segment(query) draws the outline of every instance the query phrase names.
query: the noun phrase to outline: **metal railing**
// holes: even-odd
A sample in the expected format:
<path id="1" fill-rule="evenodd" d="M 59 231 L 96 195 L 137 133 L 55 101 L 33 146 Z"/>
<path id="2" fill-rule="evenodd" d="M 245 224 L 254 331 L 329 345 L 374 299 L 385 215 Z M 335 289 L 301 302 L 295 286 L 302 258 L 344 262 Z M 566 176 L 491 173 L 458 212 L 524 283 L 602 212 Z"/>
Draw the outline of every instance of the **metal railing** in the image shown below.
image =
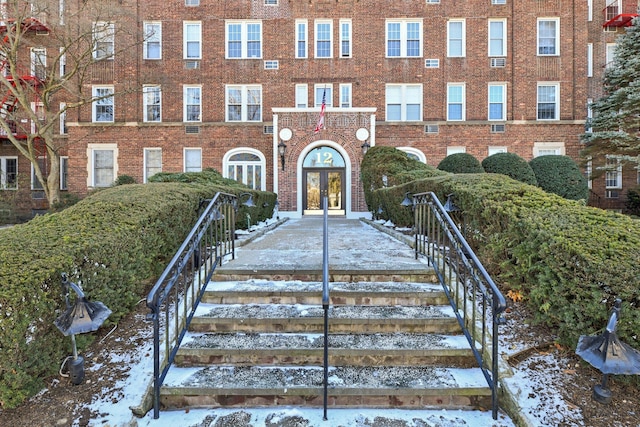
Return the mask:
<path id="1" fill-rule="evenodd" d="M 153 339 L 154 355 L 153 400 L 154 418 L 159 418 L 160 401 L 160 388 L 175 357 L 184 336 L 216 267 L 221 264 L 224 257 L 235 254 L 235 215 L 237 207 L 237 199 L 235 195 L 218 193 L 210 201 L 206 200 L 201 203 L 200 209 L 208 202 L 203 212 L 175 255 L 153 287 L 147 298 L 147 305 L 151 312 L 147 318 L 153 322 L 154 335 Z"/>
<path id="2" fill-rule="evenodd" d="M 465 336 L 468 340 L 475 357 L 492 392 L 492 403 L 493 419 L 497 419 L 498 405 L 498 327 L 501 321 L 501 316 L 506 307 L 506 300 L 472 250 L 458 227 L 433 192 L 412 195 L 415 225 L 415 253 L 417 258 L 419 254 L 426 256 L 438 276 Z M 447 207 L 457 208 L 448 200 Z"/>
<path id="3" fill-rule="evenodd" d="M 328 228 L 328 199 L 326 195 L 323 198 L 323 262 L 322 302 L 324 314 L 324 324 L 323 369 L 324 378 L 323 379 L 323 420 L 327 422 L 328 388 L 328 362 L 329 364 L 328 350 L 329 310 L 330 299 L 329 292 L 329 261 Z"/>

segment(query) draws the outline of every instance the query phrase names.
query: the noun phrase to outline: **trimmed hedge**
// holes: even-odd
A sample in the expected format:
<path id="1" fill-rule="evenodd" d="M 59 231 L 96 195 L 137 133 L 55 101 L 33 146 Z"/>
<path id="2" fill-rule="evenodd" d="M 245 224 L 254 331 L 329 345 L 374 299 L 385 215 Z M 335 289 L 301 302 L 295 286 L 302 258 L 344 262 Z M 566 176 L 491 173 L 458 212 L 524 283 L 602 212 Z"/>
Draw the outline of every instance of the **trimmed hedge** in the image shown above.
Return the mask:
<path id="1" fill-rule="evenodd" d="M 496 153 L 484 159 L 481 164 L 485 172 L 502 174 L 521 182 L 532 185 L 537 185 L 537 180 L 533 170 L 527 161 L 514 153 Z"/>
<path id="2" fill-rule="evenodd" d="M 548 192 L 556 194 L 564 198 L 572 200 L 588 200 L 589 193 L 587 181 L 576 162 L 568 156 L 552 155 L 547 155 L 534 158 L 529 163 L 536 177 L 539 187 Z"/>
<path id="3" fill-rule="evenodd" d="M 468 153 L 455 153 L 444 158 L 438 165 L 437 169 L 456 174 L 466 174 L 481 173 L 485 172 L 479 161 L 472 155 Z"/>
<path id="4" fill-rule="evenodd" d="M 134 307 L 146 294 L 195 222 L 201 199 L 211 198 L 219 191 L 229 192 L 229 188 L 208 184 L 152 183 L 116 186 L 96 193 L 61 212 L 37 217 L 28 223 L 0 230 L 0 354 L 0 406 L 4 408 L 15 407 L 42 388 L 44 378 L 54 374 L 70 350 L 70 339 L 59 332 L 52 322 L 65 310 L 61 284 L 61 272 L 68 272 L 70 280 L 81 285 L 90 300 L 101 301 L 113 311 L 105 325 L 116 323 Z M 90 341 L 91 334 L 77 336 L 80 349 Z M 265 197 L 276 198 L 273 193 L 259 193 Z"/>

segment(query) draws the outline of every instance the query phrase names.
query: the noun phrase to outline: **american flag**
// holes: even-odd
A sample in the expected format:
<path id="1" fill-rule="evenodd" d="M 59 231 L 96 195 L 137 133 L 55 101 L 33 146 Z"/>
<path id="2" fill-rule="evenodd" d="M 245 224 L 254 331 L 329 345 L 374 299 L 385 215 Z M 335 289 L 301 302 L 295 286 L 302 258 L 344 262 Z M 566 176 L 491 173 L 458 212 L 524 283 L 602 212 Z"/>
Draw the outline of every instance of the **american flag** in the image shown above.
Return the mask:
<path id="1" fill-rule="evenodd" d="M 320 130 L 324 128 L 324 118 L 326 103 L 326 87 L 323 92 L 322 103 L 321 108 L 320 115 L 313 133 L 317 134 Z"/>

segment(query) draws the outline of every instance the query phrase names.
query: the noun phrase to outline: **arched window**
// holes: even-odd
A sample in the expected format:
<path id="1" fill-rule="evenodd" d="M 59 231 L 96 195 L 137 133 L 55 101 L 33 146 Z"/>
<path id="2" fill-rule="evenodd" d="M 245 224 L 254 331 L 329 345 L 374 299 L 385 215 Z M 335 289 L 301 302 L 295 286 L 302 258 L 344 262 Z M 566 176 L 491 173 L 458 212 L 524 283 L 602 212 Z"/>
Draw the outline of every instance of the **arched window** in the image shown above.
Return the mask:
<path id="1" fill-rule="evenodd" d="M 426 164 L 426 157 L 423 152 L 417 149 L 410 147 L 398 147 L 399 150 L 404 151 L 407 155 L 409 157 L 419 161 Z"/>
<path id="2" fill-rule="evenodd" d="M 265 160 L 263 155 L 259 151 L 247 148 L 229 151 L 225 156 L 224 161 L 224 177 L 233 179 L 246 185 L 255 190 L 265 190 Z"/>

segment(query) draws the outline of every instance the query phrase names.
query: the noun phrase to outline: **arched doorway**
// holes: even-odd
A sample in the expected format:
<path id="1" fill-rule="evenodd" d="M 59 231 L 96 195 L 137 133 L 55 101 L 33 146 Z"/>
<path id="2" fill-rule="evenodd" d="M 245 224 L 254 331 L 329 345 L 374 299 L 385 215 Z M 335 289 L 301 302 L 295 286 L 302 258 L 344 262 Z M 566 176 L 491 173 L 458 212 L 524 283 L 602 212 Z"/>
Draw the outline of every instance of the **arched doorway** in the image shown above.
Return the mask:
<path id="1" fill-rule="evenodd" d="M 315 215 L 323 213 L 322 201 L 325 195 L 328 199 L 328 211 L 330 215 L 345 215 L 345 176 L 346 166 L 344 158 L 337 150 L 328 146 L 318 146 L 307 153 L 303 161 L 302 174 L 302 183 L 303 193 L 302 197 L 303 215 Z"/>

